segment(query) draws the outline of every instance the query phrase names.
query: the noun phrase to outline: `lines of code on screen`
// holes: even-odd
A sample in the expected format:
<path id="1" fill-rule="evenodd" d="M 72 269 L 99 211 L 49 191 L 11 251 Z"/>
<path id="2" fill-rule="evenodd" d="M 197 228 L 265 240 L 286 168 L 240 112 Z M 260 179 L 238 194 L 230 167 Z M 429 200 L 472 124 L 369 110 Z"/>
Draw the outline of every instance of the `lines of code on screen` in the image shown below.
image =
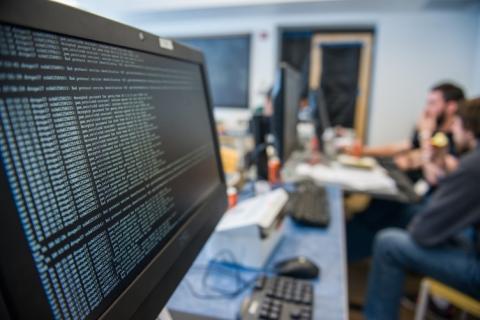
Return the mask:
<path id="1" fill-rule="evenodd" d="M 3 166 L 27 241 L 54 318 L 59 319 L 97 318 L 146 265 L 188 216 L 191 209 L 209 194 L 219 181 L 201 71 L 198 65 L 135 51 L 59 35 L 0 24 L 0 117 L 1 122 L 0 141 Z"/>

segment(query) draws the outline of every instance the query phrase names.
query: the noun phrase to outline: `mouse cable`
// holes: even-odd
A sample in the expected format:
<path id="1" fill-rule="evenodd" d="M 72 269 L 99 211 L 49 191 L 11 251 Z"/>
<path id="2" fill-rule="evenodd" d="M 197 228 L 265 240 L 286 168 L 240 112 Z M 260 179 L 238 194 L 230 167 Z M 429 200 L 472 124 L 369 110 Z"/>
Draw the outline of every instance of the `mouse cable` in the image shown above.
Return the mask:
<path id="1" fill-rule="evenodd" d="M 257 277 L 246 279 L 241 276 L 242 269 L 229 267 L 234 265 L 238 265 L 237 261 L 233 253 L 229 250 L 223 250 L 216 254 L 214 258 L 208 262 L 207 266 L 193 266 L 193 270 L 203 271 L 203 275 L 201 281 L 202 287 L 201 291 L 197 290 L 187 277 L 186 277 L 184 282 L 192 295 L 198 299 L 205 299 L 209 300 L 216 299 L 232 299 L 236 297 L 247 289 L 253 286 Z M 223 276 L 232 277 L 235 281 L 235 288 L 230 290 L 209 284 L 208 280 L 213 271 L 216 274 L 222 274 Z M 217 262 L 227 262 L 231 265 L 225 265 Z"/>

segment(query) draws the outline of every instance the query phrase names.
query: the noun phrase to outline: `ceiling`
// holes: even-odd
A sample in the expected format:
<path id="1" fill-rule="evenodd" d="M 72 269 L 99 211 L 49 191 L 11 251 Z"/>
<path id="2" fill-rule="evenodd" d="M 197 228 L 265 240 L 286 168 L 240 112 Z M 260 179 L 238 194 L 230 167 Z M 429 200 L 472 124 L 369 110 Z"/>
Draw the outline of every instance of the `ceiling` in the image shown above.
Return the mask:
<path id="1" fill-rule="evenodd" d="M 251 14 L 286 14 L 310 12 L 314 10 L 333 12 L 409 11 L 430 10 L 480 10 L 480 0 L 155 0 L 105 0 L 101 1 L 95 0 L 53 0 L 59 2 L 114 19 L 126 22 L 153 20 L 159 19 L 168 20 L 187 18 L 194 16 L 199 17 L 213 12 L 219 15 L 232 14 L 232 10 L 236 14 L 246 13 Z"/>

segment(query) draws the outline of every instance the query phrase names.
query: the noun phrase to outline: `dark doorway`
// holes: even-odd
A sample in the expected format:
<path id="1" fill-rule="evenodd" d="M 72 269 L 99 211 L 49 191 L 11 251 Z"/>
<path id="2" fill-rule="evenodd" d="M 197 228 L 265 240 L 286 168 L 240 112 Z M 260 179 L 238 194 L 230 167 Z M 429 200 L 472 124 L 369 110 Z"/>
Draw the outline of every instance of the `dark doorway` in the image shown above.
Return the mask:
<path id="1" fill-rule="evenodd" d="M 300 70 L 302 78 L 302 98 L 307 98 L 310 91 L 321 89 L 325 98 L 325 102 L 332 125 L 340 125 L 347 128 L 353 128 L 360 139 L 364 140 L 367 124 L 368 98 L 370 83 L 370 70 L 374 32 L 372 28 L 346 28 L 333 30 L 329 29 L 307 28 L 284 28 L 280 30 L 281 48 L 281 61 L 286 62 Z"/>

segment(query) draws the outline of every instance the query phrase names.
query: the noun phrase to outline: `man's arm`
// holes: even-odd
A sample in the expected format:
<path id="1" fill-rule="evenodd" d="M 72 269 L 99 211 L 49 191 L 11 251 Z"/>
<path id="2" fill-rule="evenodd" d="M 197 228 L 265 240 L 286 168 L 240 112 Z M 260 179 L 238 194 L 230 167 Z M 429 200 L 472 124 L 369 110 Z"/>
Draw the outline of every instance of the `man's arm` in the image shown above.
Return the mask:
<path id="1" fill-rule="evenodd" d="M 465 228 L 480 220 L 480 194 L 478 190 L 479 184 L 479 177 L 464 168 L 460 167 L 457 171 L 448 176 L 439 186 L 428 206 L 413 219 L 409 226 L 409 231 L 416 242 L 424 246 L 435 246 L 447 240 Z"/>
<path id="2" fill-rule="evenodd" d="M 409 140 L 398 142 L 385 145 L 371 147 L 365 146 L 363 148 L 362 155 L 366 156 L 381 157 L 388 157 L 396 155 L 396 154 L 410 150 L 412 146 Z"/>

